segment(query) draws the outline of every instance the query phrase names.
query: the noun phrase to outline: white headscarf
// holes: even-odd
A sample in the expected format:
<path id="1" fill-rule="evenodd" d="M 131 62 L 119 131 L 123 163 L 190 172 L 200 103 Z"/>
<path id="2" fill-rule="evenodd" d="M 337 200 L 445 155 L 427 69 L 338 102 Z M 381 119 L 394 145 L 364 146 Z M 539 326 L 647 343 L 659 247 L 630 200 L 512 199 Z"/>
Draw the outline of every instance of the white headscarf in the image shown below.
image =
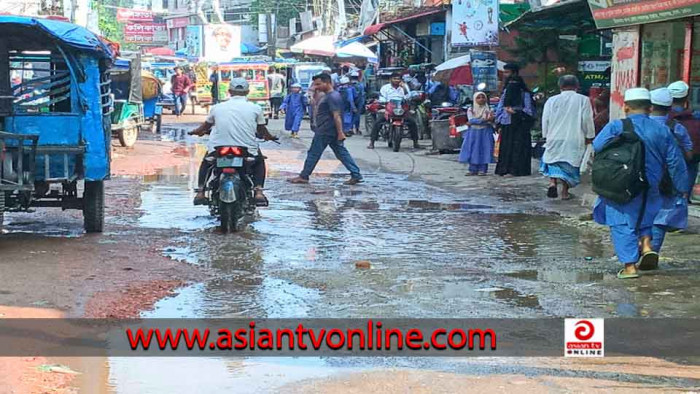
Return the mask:
<path id="1" fill-rule="evenodd" d="M 490 116 L 491 111 L 486 94 L 483 92 L 476 92 L 473 97 L 473 101 L 472 106 L 470 110 L 472 116 L 469 118 L 476 118 L 485 119 Z M 477 103 L 477 99 L 482 94 L 487 100 L 486 104 L 481 105 Z"/>

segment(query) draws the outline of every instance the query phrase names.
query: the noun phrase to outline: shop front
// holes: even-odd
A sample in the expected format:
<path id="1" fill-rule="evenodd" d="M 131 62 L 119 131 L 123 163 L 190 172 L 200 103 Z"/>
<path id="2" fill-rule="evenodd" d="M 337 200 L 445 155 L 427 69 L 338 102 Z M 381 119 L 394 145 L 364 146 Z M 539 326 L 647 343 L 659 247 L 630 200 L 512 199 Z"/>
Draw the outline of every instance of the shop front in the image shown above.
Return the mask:
<path id="1" fill-rule="evenodd" d="M 662 87 L 678 80 L 685 80 L 691 87 L 690 99 L 693 109 L 700 109 L 700 16 L 700 0 L 676 2 L 614 0 L 610 1 L 588 0 L 596 26 L 600 29 L 613 28 L 613 54 L 611 82 L 611 97 L 610 110 L 611 118 L 619 118 L 623 116 L 623 104 L 624 91 L 632 87 L 641 86 L 651 89 Z"/>

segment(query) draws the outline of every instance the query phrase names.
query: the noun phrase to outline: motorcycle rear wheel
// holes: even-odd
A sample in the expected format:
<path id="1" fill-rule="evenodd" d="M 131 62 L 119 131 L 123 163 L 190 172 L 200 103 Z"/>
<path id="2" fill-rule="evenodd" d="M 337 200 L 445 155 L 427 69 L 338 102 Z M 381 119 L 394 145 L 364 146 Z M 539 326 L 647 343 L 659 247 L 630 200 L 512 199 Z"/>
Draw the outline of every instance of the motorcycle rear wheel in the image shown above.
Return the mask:
<path id="1" fill-rule="evenodd" d="M 238 201 L 231 203 L 219 202 L 219 212 L 221 223 L 221 230 L 224 234 L 228 233 L 238 232 L 238 227 L 242 214 L 240 204 Z"/>

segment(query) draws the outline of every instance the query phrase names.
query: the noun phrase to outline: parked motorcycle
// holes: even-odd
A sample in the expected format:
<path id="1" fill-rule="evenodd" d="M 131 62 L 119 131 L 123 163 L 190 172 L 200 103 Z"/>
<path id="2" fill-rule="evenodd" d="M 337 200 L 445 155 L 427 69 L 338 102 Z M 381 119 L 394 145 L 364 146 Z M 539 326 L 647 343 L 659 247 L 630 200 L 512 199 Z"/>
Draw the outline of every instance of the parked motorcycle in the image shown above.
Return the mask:
<path id="1" fill-rule="evenodd" d="M 374 98 L 368 98 L 368 101 L 365 107 L 365 126 L 366 134 L 369 135 L 373 130 L 379 116 L 379 112 L 384 109 L 384 104 L 379 102 L 377 98 L 373 97 Z"/>
<path id="2" fill-rule="evenodd" d="M 388 146 L 396 153 L 400 150 L 401 140 L 405 137 L 410 137 L 411 139 L 418 134 L 416 121 L 411 116 L 408 100 L 404 99 L 394 99 L 387 102 L 381 118 L 381 111 L 378 111 L 378 120 L 373 127 L 373 133 L 380 136 L 388 142 Z"/>
<path id="3" fill-rule="evenodd" d="M 209 208 L 212 215 L 220 218 L 222 232 L 226 233 L 239 231 L 242 219 L 246 216 L 254 216 L 256 205 L 253 192 L 254 184 L 252 177 L 252 167 L 257 158 L 249 155 L 246 148 L 235 146 L 216 147 L 216 153 L 213 158 L 215 161 L 208 171 L 205 192 L 209 202 Z"/>
<path id="4" fill-rule="evenodd" d="M 430 114 L 430 100 L 427 100 L 427 94 L 421 91 L 411 91 L 409 102 L 410 108 L 410 113 L 415 119 L 419 136 L 419 139 L 430 139 L 430 130 L 429 126 Z"/>

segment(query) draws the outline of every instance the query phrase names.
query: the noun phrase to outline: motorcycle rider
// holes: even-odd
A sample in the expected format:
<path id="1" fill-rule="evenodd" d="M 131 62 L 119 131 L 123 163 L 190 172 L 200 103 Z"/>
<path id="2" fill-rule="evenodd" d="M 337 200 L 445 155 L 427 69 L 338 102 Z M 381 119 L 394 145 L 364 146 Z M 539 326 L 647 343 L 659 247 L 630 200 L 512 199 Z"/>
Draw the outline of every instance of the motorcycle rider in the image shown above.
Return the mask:
<path id="1" fill-rule="evenodd" d="M 194 200 L 194 205 L 206 205 L 208 201 L 204 192 L 206 177 L 210 167 L 215 163 L 216 148 L 224 146 L 235 146 L 247 148 L 248 154 L 256 158 L 252 168 L 254 183 L 254 195 L 257 206 L 268 206 L 268 201 L 263 192 L 266 170 L 264 158 L 259 149 L 259 143 L 256 138 L 261 138 L 267 141 L 278 139 L 269 133 L 261 107 L 247 100 L 247 96 L 249 92 L 249 83 L 243 78 L 233 78 L 230 83 L 229 88 L 230 100 L 213 106 L 204 123 L 188 134 L 200 136 L 210 134 L 207 146 L 208 153 L 203 159 L 199 169 L 197 193 Z"/>
<path id="2" fill-rule="evenodd" d="M 391 75 L 390 83 L 384 85 L 380 90 L 380 98 L 387 102 L 393 99 L 404 99 L 409 94 L 410 90 L 406 84 L 402 80 L 401 73 L 396 72 Z"/>
<path id="3" fill-rule="evenodd" d="M 410 89 L 402 81 L 402 77 L 400 73 L 396 72 L 391 75 L 390 83 L 383 86 L 380 90 L 379 97 L 381 101 L 388 102 L 392 100 L 402 100 L 409 97 Z M 378 113 L 378 119 L 372 131 L 370 142 L 367 148 L 370 149 L 374 149 L 375 142 L 379 137 L 379 132 L 386 122 L 383 109 Z M 419 148 L 418 140 L 417 125 L 414 120 L 407 114 L 405 114 L 405 121 L 410 130 L 415 149 Z"/>

